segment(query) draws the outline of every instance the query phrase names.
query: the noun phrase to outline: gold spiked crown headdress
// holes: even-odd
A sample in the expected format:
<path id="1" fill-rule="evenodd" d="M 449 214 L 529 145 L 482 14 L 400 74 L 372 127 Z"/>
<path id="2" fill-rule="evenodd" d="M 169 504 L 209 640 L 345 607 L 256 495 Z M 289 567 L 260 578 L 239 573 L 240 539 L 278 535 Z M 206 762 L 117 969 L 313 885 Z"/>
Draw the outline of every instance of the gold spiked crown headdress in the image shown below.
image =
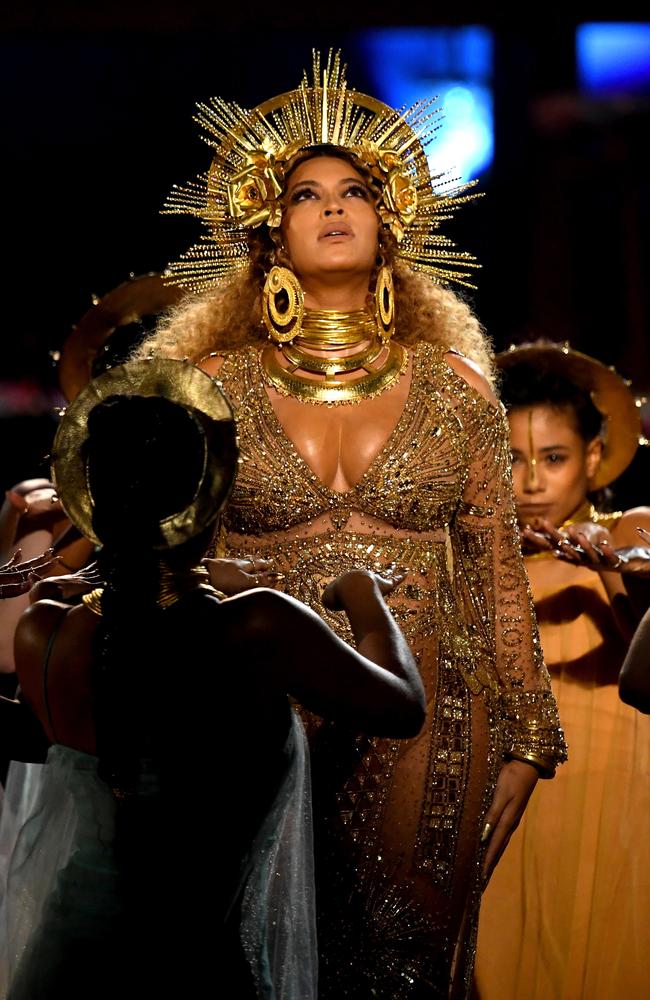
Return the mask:
<path id="1" fill-rule="evenodd" d="M 199 105 L 195 118 L 214 153 L 210 169 L 186 185 L 174 187 L 163 209 L 168 214 L 189 214 L 201 219 L 209 231 L 176 262 L 169 265 L 168 274 L 173 282 L 194 291 L 202 291 L 250 264 L 249 231 L 264 224 L 273 229 L 281 224 L 285 175 L 297 153 L 327 144 L 342 149 L 370 173 L 379 191 L 378 214 L 397 241 L 397 258 L 440 283 L 451 282 L 471 286 L 469 269 L 478 266 L 473 255 L 457 250 L 453 242 L 438 230 L 459 205 L 477 196 L 465 193 L 472 184 L 457 185 L 446 173 L 431 174 L 425 150 L 436 132 L 434 99 L 419 101 L 407 110 L 397 111 L 377 100 L 349 88 L 339 54 L 329 54 L 327 65 L 321 70 L 320 53 L 313 52 L 313 84 L 304 73 L 300 86 L 248 110 L 217 97 Z M 434 191 L 434 182 L 447 192 L 443 194 Z"/>

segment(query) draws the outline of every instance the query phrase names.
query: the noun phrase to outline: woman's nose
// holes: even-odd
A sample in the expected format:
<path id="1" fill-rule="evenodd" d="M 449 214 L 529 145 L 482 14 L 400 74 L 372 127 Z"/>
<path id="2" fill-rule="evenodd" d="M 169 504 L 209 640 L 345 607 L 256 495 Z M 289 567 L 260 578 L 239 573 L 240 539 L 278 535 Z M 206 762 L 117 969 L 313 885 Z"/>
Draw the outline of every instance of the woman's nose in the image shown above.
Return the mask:
<path id="1" fill-rule="evenodd" d="M 339 191 L 333 189 L 324 192 L 322 206 L 325 217 L 329 217 L 333 215 L 340 215 L 344 214 L 344 204 Z"/>
<path id="2" fill-rule="evenodd" d="M 540 470 L 537 461 L 533 458 L 527 463 L 525 481 L 525 488 L 526 492 L 536 492 L 543 488 L 543 484 L 541 481 Z"/>

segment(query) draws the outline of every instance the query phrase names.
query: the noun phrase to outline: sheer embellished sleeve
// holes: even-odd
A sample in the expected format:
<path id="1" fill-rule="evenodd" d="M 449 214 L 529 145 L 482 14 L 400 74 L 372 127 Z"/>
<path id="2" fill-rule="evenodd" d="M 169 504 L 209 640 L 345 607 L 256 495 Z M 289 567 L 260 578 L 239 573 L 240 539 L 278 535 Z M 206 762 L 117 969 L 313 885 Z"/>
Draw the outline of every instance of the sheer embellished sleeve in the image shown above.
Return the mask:
<path id="1" fill-rule="evenodd" d="M 508 424 L 502 406 L 495 406 L 457 377 L 456 414 L 461 424 L 467 470 L 461 502 L 453 527 L 455 584 L 463 591 L 463 604 L 470 622 L 473 670 L 468 682 L 475 693 L 487 688 L 495 698 L 500 730 L 500 746 L 505 759 L 520 759 L 536 766 L 543 777 L 553 776 L 556 766 L 567 758 L 566 747 L 539 640 L 535 614 L 520 547 L 512 487 Z"/>

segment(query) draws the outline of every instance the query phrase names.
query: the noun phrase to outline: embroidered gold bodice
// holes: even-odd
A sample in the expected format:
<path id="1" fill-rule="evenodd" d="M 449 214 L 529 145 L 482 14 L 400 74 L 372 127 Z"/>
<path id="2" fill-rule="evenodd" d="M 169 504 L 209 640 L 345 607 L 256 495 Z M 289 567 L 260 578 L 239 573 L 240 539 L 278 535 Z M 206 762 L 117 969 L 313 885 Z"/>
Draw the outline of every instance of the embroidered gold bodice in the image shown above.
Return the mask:
<path id="1" fill-rule="evenodd" d="M 318 478 L 287 437 L 262 386 L 264 376 L 255 350 L 228 356 L 220 376 L 237 411 L 242 460 L 235 489 L 226 518 L 227 529 L 244 534 L 258 534 L 287 529 L 327 513 L 337 522 L 354 510 L 378 518 L 396 528 L 423 532 L 447 524 L 458 506 L 463 486 L 463 470 L 468 464 L 467 440 L 442 393 L 431 397 L 422 383 L 427 363 L 418 355 L 414 360 L 411 391 L 397 425 L 358 483 L 346 492 L 332 490 Z M 444 433 L 451 422 L 453 435 Z"/>
<path id="2" fill-rule="evenodd" d="M 219 376 L 236 412 L 242 459 L 236 485 L 225 513 L 222 530 L 232 554 L 251 550 L 252 538 L 259 539 L 261 553 L 268 547 L 286 578 L 287 591 L 318 607 L 320 583 L 352 565 L 365 565 L 375 569 L 393 561 L 412 570 L 406 583 L 396 594 L 391 606 L 409 638 L 443 626 L 446 644 L 468 689 L 476 694 L 488 689 L 499 698 L 504 752 L 546 759 L 550 766 L 566 756 L 547 673 L 543 665 L 532 605 L 522 563 L 511 488 L 508 433 L 503 409 L 495 407 L 450 368 L 442 345 L 420 343 L 413 352 L 411 386 L 403 412 L 391 435 L 356 485 L 344 493 L 332 490 L 318 478 L 293 445 L 278 420 L 267 394 L 257 346 L 227 354 Z M 332 623 L 344 636 L 347 630 L 332 616 Z"/>

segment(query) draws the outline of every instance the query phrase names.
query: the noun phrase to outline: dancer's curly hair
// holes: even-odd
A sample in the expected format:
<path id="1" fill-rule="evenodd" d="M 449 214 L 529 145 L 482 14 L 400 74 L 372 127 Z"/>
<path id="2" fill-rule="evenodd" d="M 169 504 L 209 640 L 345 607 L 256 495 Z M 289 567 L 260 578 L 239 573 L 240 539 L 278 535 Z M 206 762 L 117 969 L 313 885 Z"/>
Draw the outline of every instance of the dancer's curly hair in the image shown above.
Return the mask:
<path id="1" fill-rule="evenodd" d="M 552 368 L 545 369 L 543 362 L 533 364 L 524 361 L 510 365 L 501 372 L 501 399 L 508 410 L 534 406 L 547 406 L 553 409 L 567 412 L 576 430 L 586 443 L 603 433 L 604 418 L 593 402 L 588 391 L 556 371 Z"/>

